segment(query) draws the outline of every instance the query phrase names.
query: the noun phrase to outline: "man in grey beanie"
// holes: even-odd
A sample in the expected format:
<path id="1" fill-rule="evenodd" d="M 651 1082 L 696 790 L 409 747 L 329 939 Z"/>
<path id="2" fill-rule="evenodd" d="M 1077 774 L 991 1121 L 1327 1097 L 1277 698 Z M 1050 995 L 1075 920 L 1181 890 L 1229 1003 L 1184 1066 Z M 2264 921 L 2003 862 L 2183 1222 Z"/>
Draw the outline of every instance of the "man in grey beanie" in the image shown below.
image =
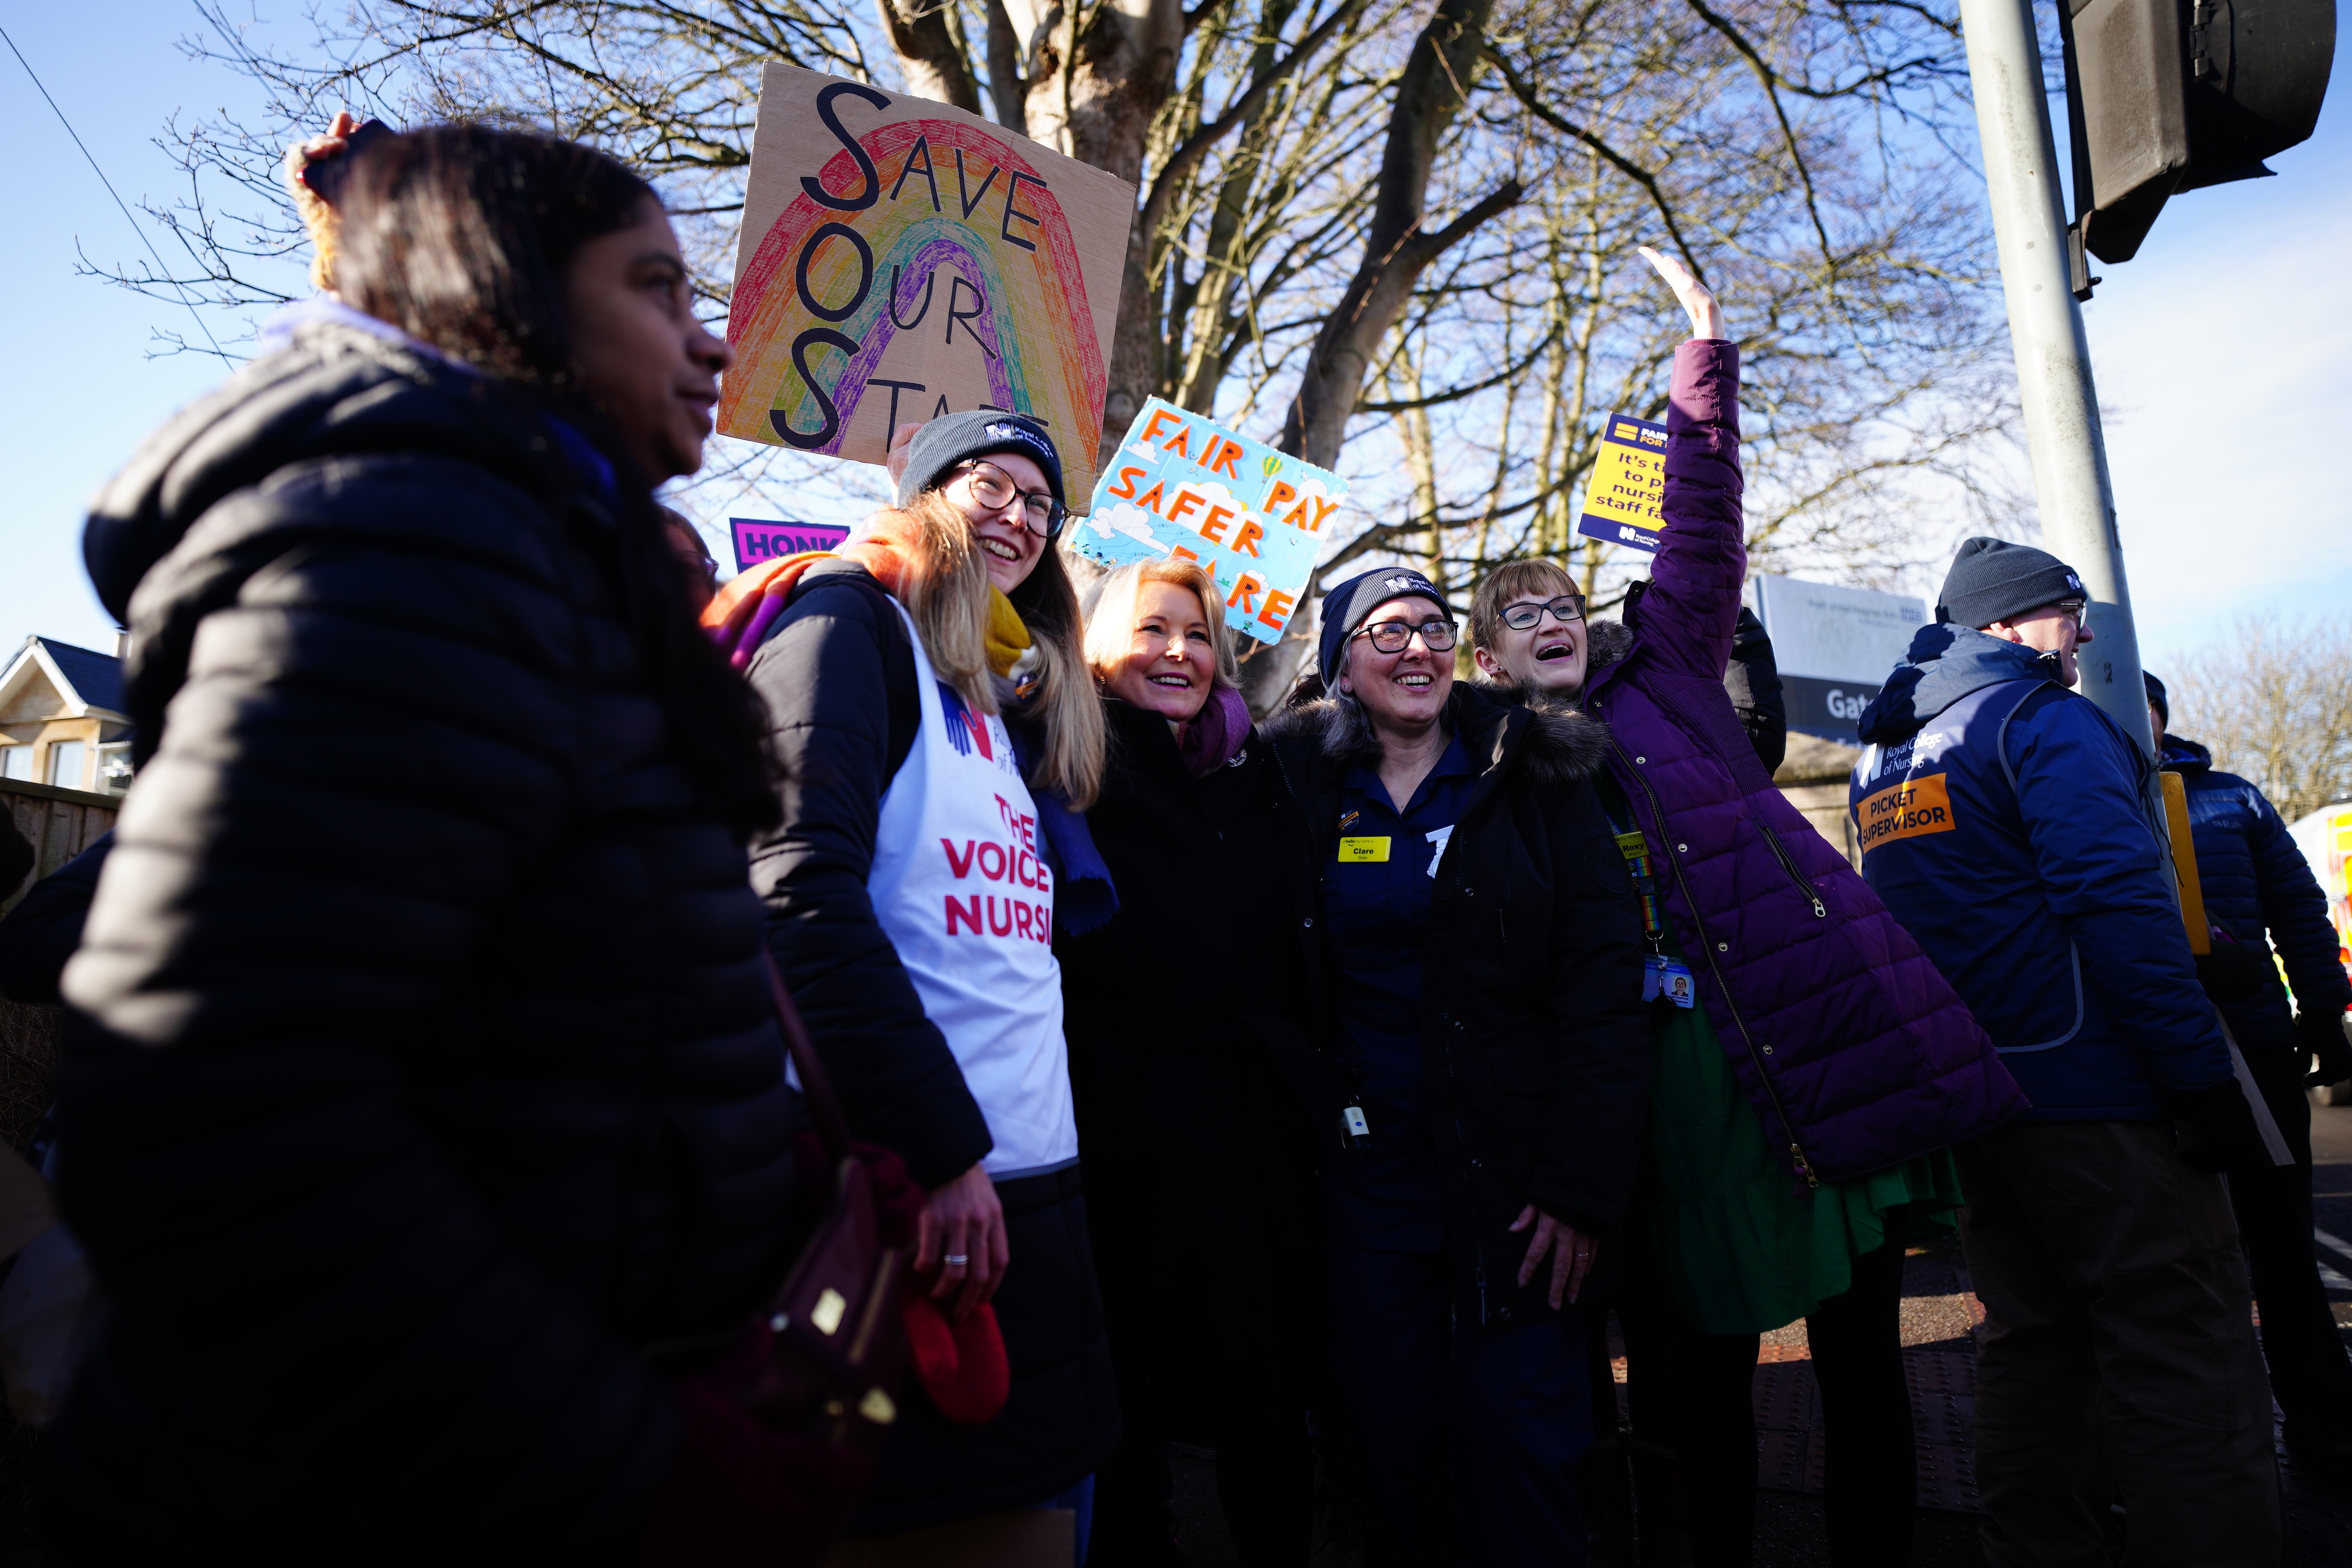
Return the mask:
<path id="1" fill-rule="evenodd" d="M 2147 756 L 2096 705 L 2072 690 L 2088 599 L 2078 574 L 2046 551 L 1979 537 L 1963 544 L 1937 599 L 1937 624 L 1924 627 L 1859 725 L 1865 745 L 1850 789 L 1868 882 L 1967 1003 L 2034 1106 L 2025 1116 L 1958 1146 L 1964 1249 L 1987 1316 L 1979 1361 L 1975 1429 L 1988 1564 L 2099 1563 L 2105 1503 L 2077 1490 L 2099 1439 L 2088 1412 L 2103 1404 L 2105 1440 L 2136 1563 L 2274 1563 L 2281 1545 L 2266 1386 L 2253 1337 L 2248 1279 L 2223 1172 L 2257 1168 L 2266 1158 L 2214 1008 L 2200 986 L 2166 868 L 2162 832 L 2145 816 Z"/>

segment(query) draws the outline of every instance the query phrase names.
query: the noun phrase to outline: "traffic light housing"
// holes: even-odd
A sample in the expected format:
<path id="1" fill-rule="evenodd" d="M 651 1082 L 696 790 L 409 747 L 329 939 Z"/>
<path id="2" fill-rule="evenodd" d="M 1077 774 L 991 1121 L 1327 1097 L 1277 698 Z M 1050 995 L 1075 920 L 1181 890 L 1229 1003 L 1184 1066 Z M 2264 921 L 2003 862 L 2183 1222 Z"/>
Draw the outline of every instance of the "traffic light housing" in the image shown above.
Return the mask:
<path id="1" fill-rule="evenodd" d="M 2168 197 L 2186 190 L 2272 174 L 2262 160 L 2309 138 L 2315 126 L 2332 66 L 2336 28 L 2335 0 L 2059 0 L 2074 173 L 2075 246 L 2111 264 L 2133 258 Z M 2090 281 L 2078 257 L 2074 282 L 2078 296 L 2087 297 Z"/>

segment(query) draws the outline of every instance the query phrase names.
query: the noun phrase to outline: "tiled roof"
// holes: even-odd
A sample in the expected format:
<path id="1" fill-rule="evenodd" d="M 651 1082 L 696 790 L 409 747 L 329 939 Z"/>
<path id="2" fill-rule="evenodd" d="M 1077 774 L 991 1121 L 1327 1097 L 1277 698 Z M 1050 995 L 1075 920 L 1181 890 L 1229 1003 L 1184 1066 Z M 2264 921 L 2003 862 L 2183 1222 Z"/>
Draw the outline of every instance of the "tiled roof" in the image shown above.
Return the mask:
<path id="1" fill-rule="evenodd" d="M 125 711 L 121 661 L 112 656 L 40 637 L 37 639 L 74 689 L 74 693 L 86 705 L 116 712 Z"/>

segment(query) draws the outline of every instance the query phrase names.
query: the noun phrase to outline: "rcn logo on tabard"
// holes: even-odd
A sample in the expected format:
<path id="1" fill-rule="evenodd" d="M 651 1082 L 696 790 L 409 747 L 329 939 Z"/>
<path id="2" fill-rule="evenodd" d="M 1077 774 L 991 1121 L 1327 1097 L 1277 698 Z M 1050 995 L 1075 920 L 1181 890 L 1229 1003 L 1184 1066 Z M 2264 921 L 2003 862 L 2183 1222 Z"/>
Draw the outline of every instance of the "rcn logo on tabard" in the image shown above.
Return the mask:
<path id="1" fill-rule="evenodd" d="M 943 680 L 937 683 L 941 703 L 943 719 L 950 743 L 960 755 L 970 755 L 975 746 L 983 759 L 993 761 L 992 741 L 985 717 L 972 712 L 954 689 Z"/>

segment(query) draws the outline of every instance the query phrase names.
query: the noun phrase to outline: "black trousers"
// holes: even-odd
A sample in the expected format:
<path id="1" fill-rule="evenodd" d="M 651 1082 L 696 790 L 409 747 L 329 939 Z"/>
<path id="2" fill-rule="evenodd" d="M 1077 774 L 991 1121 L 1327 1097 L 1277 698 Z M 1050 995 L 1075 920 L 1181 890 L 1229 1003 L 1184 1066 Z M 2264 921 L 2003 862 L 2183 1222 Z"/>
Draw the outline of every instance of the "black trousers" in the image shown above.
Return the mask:
<path id="1" fill-rule="evenodd" d="M 2303 1088 L 2301 1058 L 2271 1059 L 2279 1053 L 2249 1052 L 2249 1064 L 2296 1163 L 2231 1174 L 2229 1187 L 2261 1319 L 2260 1337 L 2273 1394 L 2292 1431 L 2339 1441 L 2352 1441 L 2352 1363 L 2330 1310 L 2313 1250 L 2312 1163 L 2309 1104 Z"/>
<path id="2" fill-rule="evenodd" d="M 1832 1568 L 1885 1568 L 1908 1562 L 1917 1494 L 1913 1425 L 1901 1354 L 1899 1312 L 1904 1247 L 1893 1242 L 1856 1259 L 1849 1290 L 1818 1306 L 1806 1321 L 1825 1428 L 1825 1510 Z M 1686 1526 L 1699 1568 L 1747 1568 L 1752 1560 L 1757 1481 L 1757 1434 L 1752 1396 L 1759 1336 L 1706 1334 L 1689 1328 L 1664 1305 L 1619 1306 L 1628 1363 L 1628 1397 L 1633 1436 L 1645 1445 L 1673 1450 L 1680 1470 Z M 1598 1430 L 1616 1429 L 1604 1331 L 1596 1322 L 1593 1341 L 1600 1359 L 1595 1388 L 1610 1394 L 1605 1415 L 1596 1398 Z"/>

